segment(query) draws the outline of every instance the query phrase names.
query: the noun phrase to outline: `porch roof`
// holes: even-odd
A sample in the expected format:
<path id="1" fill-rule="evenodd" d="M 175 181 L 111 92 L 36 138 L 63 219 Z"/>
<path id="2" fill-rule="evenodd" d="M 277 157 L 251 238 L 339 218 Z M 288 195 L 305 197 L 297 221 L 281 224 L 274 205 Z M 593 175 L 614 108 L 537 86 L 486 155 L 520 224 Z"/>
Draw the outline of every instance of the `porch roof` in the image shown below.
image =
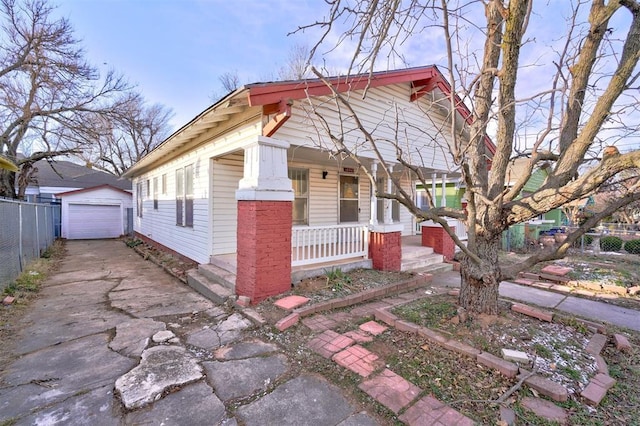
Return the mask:
<path id="1" fill-rule="evenodd" d="M 331 94 L 331 90 L 322 79 L 305 79 L 301 80 L 258 83 L 246 85 L 230 93 L 205 110 L 184 126 L 175 132 L 148 154 L 127 170 L 123 176 L 129 178 L 139 175 L 152 168 L 156 164 L 167 161 L 174 156 L 184 152 L 204 142 L 201 136 L 219 126 L 224 132 L 224 124 L 234 116 L 255 109 L 255 112 L 245 116 L 245 121 L 274 113 L 287 114 L 286 110 L 293 100 L 303 99 L 309 96 L 323 96 Z M 346 76 L 330 77 L 326 79 L 338 93 L 402 83 L 411 83 L 411 101 L 415 101 L 429 93 L 434 97 L 435 102 L 445 109 L 448 107 L 448 100 L 451 95 L 451 86 L 435 65 L 377 72 Z M 458 96 L 454 95 L 456 111 L 466 124 L 471 124 L 473 117 L 466 105 Z M 491 154 L 495 153 L 495 144 L 486 136 L 485 143 Z M 277 119 L 273 126 L 278 126 L 282 119 Z"/>

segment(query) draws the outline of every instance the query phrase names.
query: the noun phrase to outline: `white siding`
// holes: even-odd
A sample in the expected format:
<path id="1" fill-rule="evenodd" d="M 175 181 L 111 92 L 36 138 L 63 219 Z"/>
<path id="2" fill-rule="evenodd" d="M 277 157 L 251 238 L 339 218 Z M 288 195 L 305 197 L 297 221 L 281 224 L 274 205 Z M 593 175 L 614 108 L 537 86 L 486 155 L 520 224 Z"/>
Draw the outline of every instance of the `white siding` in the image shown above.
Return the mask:
<path id="1" fill-rule="evenodd" d="M 142 218 L 134 214 L 134 230 L 200 263 L 208 263 L 210 255 L 236 252 L 237 206 L 235 194 L 243 169 L 241 147 L 248 141 L 254 141 L 260 133 L 260 125 L 253 122 L 236 129 L 224 136 L 205 143 L 185 154 L 172 159 L 151 171 L 137 177 L 134 182 L 142 181 L 146 192 L 146 180 L 157 177 L 160 184 L 163 174 L 167 174 L 167 194 L 159 193 L 158 210 L 153 209 L 152 194 L 144 194 Z M 406 153 L 420 153 L 421 165 L 430 169 L 449 170 L 447 139 L 448 127 L 436 113 L 426 113 L 430 107 L 425 96 L 417 102 L 410 102 L 410 84 L 398 84 L 392 86 L 370 89 L 364 101 L 358 93 L 351 94 L 352 104 L 367 127 L 379 142 L 379 148 L 386 160 L 393 164 L 397 161 L 395 147 L 385 140 L 397 140 Z M 341 167 L 337 162 L 333 165 L 319 164 L 297 158 L 289 162 L 289 166 L 309 169 L 309 226 L 338 224 L 338 181 Z M 297 100 L 292 108 L 293 116 L 272 136 L 290 143 L 317 148 L 322 145 L 333 150 L 333 146 L 327 138 L 318 136 L 318 132 L 303 110 L 306 100 Z M 192 228 L 176 226 L 175 181 L 175 170 L 190 164 L 194 164 L 194 223 Z M 343 126 L 345 139 L 351 147 L 359 143 L 358 156 L 374 158 L 352 120 L 338 115 L 333 104 L 320 105 L 318 100 L 319 107 L 332 127 L 337 129 Z M 360 172 L 359 223 L 368 223 L 370 216 L 370 184 L 365 174 Z M 411 214 L 401 206 L 400 220 L 404 225 L 403 235 L 413 233 Z M 398 136 L 395 132 L 397 115 L 407 124 Z M 402 181 L 408 191 L 412 187 L 408 178 Z M 322 178 L 322 170 L 328 171 L 327 179 Z"/>
<path id="2" fill-rule="evenodd" d="M 210 159 L 238 149 L 247 141 L 256 140 L 260 131 L 254 123 L 238 129 L 233 133 L 205 144 L 160 166 L 153 170 L 135 178 L 133 184 L 135 190 L 137 181 L 145 182 L 149 178 L 152 183 L 154 177 L 158 177 L 158 183 L 161 184 L 163 174 L 167 173 L 167 193 L 163 194 L 159 191 L 158 209 L 154 211 L 153 206 L 152 194 L 144 194 L 143 213 L 142 219 L 134 213 L 134 230 L 139 233 L 150 238 L 171 249 L 200 263 L 208 263 L 213 245 L 211 239 L 210 193 L 211 185 L 211 163 Z M 176 170 L 191 164 L 194 166 L 194 216 L 193 227 L 184 227 L 176 225 L 176 190 L 175 186 Z M 235 204 L 235 189 L 233 193 Z M 146 182 L 143 187 L 146 191 Z"/>
<path id="3" fill-rule="evenodd" d="M 451 138 L 448 126 L 434 110 L 425 97 L 416 102 L 410 102 L 410 84 L 396 84 L 398 85 L 369 89 L 366 100 L 361 98 L 361 92 L 352 93 L 349 100 L 363 123 L 378 141 L 378 147 L 386 161 L 393 163 L 397 162 L 395 147 L 387 140 L 397 140 L 406 155 L 411 153 L 412 161 L 424 167 L 441 170 L 448 170 L 454 167 L 447 145 Z M 286 140 L 293 144 L 334 149 L 332 142 L 326 136 L 319 140 L 319 135 L 325 135 L 323 130 L 315 127 L 303 109 L 307 100 L 300 100 L 295 103 L 292 116 L 275 135 L 276 138 Z M 339 116 L 333 103 L 320 104 L 315 102 L 323 116 L 336 132 L 342 127 L 346 143 L 351 146 L 359 145 L 357 152 L 362 157 L 374 158 L 374 154 L 366 144 L 362 135 L 351 119 Z M 407 124 L 403 125 L 399 135 L 395 135 L 396 121 Z"/>
<path id="4" fill-rule="evenodd" d="M 371 205 L 370 198 L 371 200 L 370 181 L 364 173 L 359 173 L 359 223 L 363 223 L 367 224 L 370 223 L 370 215 Z"/>
<path id="5" fill-rule="evenodd" d="M 242 153 L 236 154 L 212 160 L 212 172 L 213 176 L 212 187 L 212 228 L 213 232 L 212 239 L 212 254 L 216 255 L 236 252 L 237 246 L 236 242 L 237 238 L 237 204 L 235 193 L 238 188 L 239 181 L 243 176 L 243 163 L 244 157 Z"/>
<path id="6" fill-rule="evenodd" d="M 309 169 L 309 226 L 333 225 L 338 223 L 338 198 L 337 194 L 338 184 L 338 171 L 337 167 L 321 167 L 317 165 L 306 163 L 290 162 L 289 167 Z M 325 169 L 328 172 L 325 180 L 322 177 L 322 173 Z"/>
<path id="7" fill-rule="evenodd" d="M 342 169 L 335 166 L 331 167 L 329 166 L 325 167 L 315 164 L 298 161 L 294 162 L 290 161 L 287 166 L 291 168 L 305 169 L 309 171 L 309 226 L 336 225 L 339 221 L 339 177 Z M 360 207 L 359 220 L 360 223 L 369 223 L 370 217 L 370 187 L 368 177 L 363 173 L 359 173 L 359 209 Z M 327 175 L 325 179 L 322 178 L 322 171 L 328 171 Z"/>

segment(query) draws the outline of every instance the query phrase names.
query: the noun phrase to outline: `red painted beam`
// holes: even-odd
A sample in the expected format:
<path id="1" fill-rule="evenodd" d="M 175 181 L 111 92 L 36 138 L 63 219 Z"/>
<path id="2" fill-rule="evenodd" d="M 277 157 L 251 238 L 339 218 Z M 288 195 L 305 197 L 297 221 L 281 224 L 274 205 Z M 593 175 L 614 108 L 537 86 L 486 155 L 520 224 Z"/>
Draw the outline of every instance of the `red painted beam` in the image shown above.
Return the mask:
<path id="1" fill-rule="evenodd" d="M 267 115 L 276 114 L 263 128 L 263 136 L 270 137 L 291 117 L 291 105 L 293 104 L 293 100 L 283 100 L 276 104 L 271 104 L 263 106 L 263 114 Z"/>
<path id="2" fill-rule="evenodd" d="M 332 94 L 331 89 L 322 81 L 318 79 L 301 81 L 248 85 L 249 91 L 248 97 L 250 106 L 264 105 L 277 103 L 282 99 L 303 99 L 309 96 L 320 96 Z M 440 73 L 434 66 L 375 73 L 370 77 L 368 73 L 349 77 L 335 77 L 327 79 L 338 92 L 343 92 L 363 89 L 367 87 L 376 87 L 419 80 L 427 80 Z"/>

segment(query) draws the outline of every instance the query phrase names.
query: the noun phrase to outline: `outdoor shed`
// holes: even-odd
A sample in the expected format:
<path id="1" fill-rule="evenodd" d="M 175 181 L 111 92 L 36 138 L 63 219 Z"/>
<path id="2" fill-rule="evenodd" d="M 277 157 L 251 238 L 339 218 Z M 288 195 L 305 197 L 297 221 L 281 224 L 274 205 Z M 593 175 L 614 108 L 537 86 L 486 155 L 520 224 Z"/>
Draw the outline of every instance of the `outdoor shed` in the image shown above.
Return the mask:
<path id="1" fill-rule="evenodd" d="M 56 194 L 62 201 L 62 237 L 69 239 L 91 239 L 116 238 L 126 233 L 127 215 L 127 209 L 132 207 L 132 193 L 105 184 L 93 187 Z"/>

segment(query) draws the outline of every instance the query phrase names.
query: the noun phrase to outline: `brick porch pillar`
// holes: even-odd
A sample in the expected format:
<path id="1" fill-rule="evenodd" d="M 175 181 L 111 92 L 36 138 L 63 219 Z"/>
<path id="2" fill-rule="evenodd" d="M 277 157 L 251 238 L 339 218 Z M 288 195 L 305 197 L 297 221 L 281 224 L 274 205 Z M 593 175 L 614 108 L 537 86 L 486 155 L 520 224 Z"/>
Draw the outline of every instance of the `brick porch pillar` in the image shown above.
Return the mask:
<path id="1" fill-rule="evenodd" d="M 259 136 L 258 140 L 245 146 L 244 177 L 240 181 L 236 196 L 238 203 L 236 295 L 248 297 L 253 305 L 271 296 L 287 292 L 291 287 L 291 241 L 293 193 L 291 183 L 288 177 L 286 152 L 289 146 L 287 142 Z"/>
<path id="2" fill-rule="evenodd" d="M 264 201 L 260 200 L 250 201 L 238 200 L 237 264 L 236 294 L 249 297 L 252 303 L 257 303 L 271 296 L 283 293 L 291 289 L 291 247 L 292 203 L 288 201 Z"/>
<path id="3" fill-rule="evenodd" d="M 372 261 L 373 269 L 385 271 L 400 271 L 402 258 L 401 231 L 403 226 L 398 224 L 393 225 L 379 225 L 371 227 L 369 239 L 369 256 Z"/>
<path id="4" fill-rule="evenodd" d="M 455 253 L 455 244 L 453 240 L 440 225 L 422 225 L 422 246 L 431 247 L 433 248 L 435 253 L 442 254 L 446 260 L 453 260 Z M 455 230 L 454 225 L 451 229 Z"/>

